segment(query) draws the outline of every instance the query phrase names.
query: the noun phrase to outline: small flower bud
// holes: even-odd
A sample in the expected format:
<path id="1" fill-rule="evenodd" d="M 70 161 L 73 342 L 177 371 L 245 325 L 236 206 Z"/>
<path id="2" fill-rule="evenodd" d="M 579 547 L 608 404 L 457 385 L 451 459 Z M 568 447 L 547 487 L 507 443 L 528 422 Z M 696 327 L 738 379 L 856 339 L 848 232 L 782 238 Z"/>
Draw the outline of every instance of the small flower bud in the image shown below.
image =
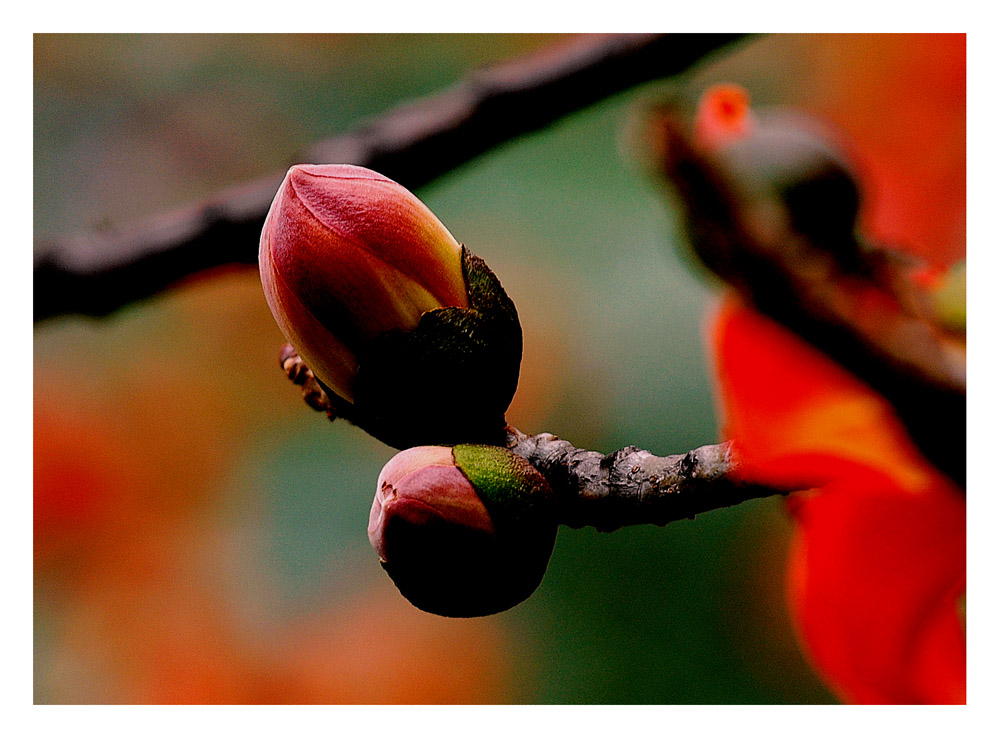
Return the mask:
<path id="1" fill-rule="evenodd" d="M 397 454 L 380 472 L 367 532 L 383 566 L 401 592 L 416 607 L 436 614 L 454 617 L 482 616 L 506 610 L 527 598 L 540 584 L 553 548 L 557 526 L 554 494 L 545 479 L 523 458 L 500 446 L 462 445 L 454 447 L 416 447 Z"/>
<path id="2" fill-rule="evenodd" d="M 489 268 L 457 241 L 421 201 L 394 181 L 365 168 L 346 165 L 296 165 L 289 170 L 273 202 L 262 231 L 259 256 L 261 277 L 267 301 L 283 333 L 335 399 L 338 413 L 389 444 L 402 447 L 424 443 L 495 439 L 504 427 L 503 416 L 516 388 L 521 352 L 521 334 L 515 308 Z"/>

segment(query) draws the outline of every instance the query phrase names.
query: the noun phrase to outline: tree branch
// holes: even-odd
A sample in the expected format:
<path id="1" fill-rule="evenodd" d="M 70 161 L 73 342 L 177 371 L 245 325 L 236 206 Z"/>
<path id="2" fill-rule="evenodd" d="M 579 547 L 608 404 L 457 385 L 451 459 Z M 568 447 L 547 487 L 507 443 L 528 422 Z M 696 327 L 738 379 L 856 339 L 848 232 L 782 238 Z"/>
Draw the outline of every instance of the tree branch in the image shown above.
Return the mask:
<path id="1" fill-rule="evenodd" d="M 612 531 L 626 525 L 643 524 L 663 525 L 709 511 L 735 505 L 752 499 L 791 492 L 740 481 L 739 467 L 729 443 L 703 446 L 683 454 L 659 457 L 632 445 L 608 454 L 576 448 L 569 442 L 547 433 L 529 436 L 509 427 L 508 447 L 531 463 L 546 479 L 556 492 L 560 506 L 560 523 L 576 528 L 589 526 L 601 531 Z"/>
<path id="2" fill-rule="evenodd" d="M 626 525 L 643 524 L 663 525 L 713 510 L 731 506 L 753 499 L 792 492 L 748 483 L 741 480 L 739 466 L 729 443 L 703 446 L 683 454 L 660 457 L 631 446 L 608 454 L 577 448 L 568 442 L 548 433 L 529 436 L 508 425 L 507 446 L 532 464 L 546 479 L 558 496 L 560 512 L 560 523 L 572 527 L 593 527 L 601 531 L 612 531 Z M 289 379 L 302 387 L 303 400 L 313 409 L 325 413 L 332 420 L 338 417 L 334 400 L 289 343 L 281 348 L 280 362 Z"/>
<path id="3" fill-rule="evenodd" d="M 534 56 L 478 71 L 444 92 L 398 108 L 351 133 L 318 143 L 303 157 L 310 162 L 352 163 L 372 168 L 414 190 L 505 141 L 539 129 L 572 112 L 641 83 L 680 72 L 741 36 L 730 34 L 586 36 Z M 227 264 L 256 264 L 260 229 L 283 173 L 224 191 L 205 201 L 122 232 L 110 231 L 37 243 L 34 274 L 34 320 L 66 314 L 106 315 L 133 301 L 153 295 L 192 275 Z"/>

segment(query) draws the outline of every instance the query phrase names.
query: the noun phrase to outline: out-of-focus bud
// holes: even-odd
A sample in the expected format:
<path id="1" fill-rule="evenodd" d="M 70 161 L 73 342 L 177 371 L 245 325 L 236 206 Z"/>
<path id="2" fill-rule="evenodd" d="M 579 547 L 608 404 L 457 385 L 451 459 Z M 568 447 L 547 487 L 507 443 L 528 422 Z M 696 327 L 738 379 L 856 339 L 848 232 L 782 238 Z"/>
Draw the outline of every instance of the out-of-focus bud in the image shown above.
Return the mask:
<path id="1" fill-rule="evenodd" d="M 416 444 L 495 439 L 503 435 L 503 416 L 516 388 L 521 355 L 521 333 L 515 307 L 485 263 L 459 244 L 432 212 L 403 186 L 369 169 L 347 165 L 296 165 L 289 170 L 271 206 L 262 232 L 259 255 L 261 277 L 267 301 L 282 331 L 333 397 L 339 414 L 385 442 L 400 448 Z"/>
<path id="2" fill-rule="evenodd" d="M 396 455 L 381 471 L 367 531 L 382 564 L 401 592 L 415 606 L 428 612 L 451 617 L 469 617 L 487 615 L 506 610 L 527 598 L 540 584 L 553 548 L 557 528 L 555 495 L 543 477 L 523 458 L 500 446 L 460 445 L 453 448 L 428 446 L 408 449 Z"/>
<path id="3" fill-rule="evenodd" d="M 697 144 L 716 161 L 720 169 L 744 200 L 744 210 L 761 221 L 768 221 L 770 229 L 780 223 L 831 252 L 852 251 L 856 248 L 854 233 L 860 202 L 859 189 L 845 153 L 838 146 L 834 134 L 811 117 L 786 110 L 751 111 L 749 94 L 738 85 L 722 84 L 708 89 L 702 96 L 694 125 L 694 137 Z"/>

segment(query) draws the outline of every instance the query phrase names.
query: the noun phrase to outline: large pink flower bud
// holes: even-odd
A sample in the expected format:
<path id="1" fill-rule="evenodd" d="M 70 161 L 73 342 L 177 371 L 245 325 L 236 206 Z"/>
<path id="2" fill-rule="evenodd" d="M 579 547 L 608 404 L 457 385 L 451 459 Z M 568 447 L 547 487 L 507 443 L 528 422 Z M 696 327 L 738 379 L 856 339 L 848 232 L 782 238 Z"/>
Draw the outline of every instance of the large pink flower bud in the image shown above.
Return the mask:
<path id="1" fill-rule="evenodd" d="M 392 445 L 495 438 L 503 427 L 503 415 L 516 387 L 522 340 L 515 310 L 498 281 L 481 260 L 462 247 L 424 204 L 399 184 L 369 169 L 347 165 L 296 165 L 289 170 L 273 202 L 262 232 L 259 257 L 262 283 L 269 306 L 285 336 L 337 401 L 339 413 Z"/>
<path id="2" fill-rule="evenodd" d="M 415 447 L 399 453 L 381 470 L 367 532 L 382 564 L 404 596 L 421 609 L 441 615 L 463 617 L 492 614 L 510 608 L 527 598 L 539 585 L 551 554 L 557 528 L 554 494 L 546 481 L 528 462 L 504 447 L 464 445 L 453 447 Z"/>

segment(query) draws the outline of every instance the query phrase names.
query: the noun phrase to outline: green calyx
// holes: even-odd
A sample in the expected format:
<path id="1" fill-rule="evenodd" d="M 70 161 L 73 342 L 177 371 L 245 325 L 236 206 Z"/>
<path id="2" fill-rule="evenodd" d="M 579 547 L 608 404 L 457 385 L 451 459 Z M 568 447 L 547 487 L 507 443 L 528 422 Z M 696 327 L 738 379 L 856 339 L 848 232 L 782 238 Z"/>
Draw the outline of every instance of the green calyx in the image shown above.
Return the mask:
<path id="1" fill-rule="evenodd" d="M 354 405 L 345 416 L 384 443 L 400 448 L 422 445 L 445 445 L 463 442 L 501 443 L 504 436 L 504 414 L 516 390 L 522 351 L 522 334 L 515 307 L 486 263 L 463 246 L 462 261 L 470 308 L 449 307 L 425 312 L 415 330 L 390 332 L 373 341 L 359 357 L 359 368 L 353 383 Z"/>
<path id="2" fill-rule="evenodd" d="M 537 527 L 548 529 L 555 519 L 555 495 L 544 478 L 528 461 L 504 447 L 481 445 L 463 444 L 454 447 L 453 454 L 457 466 L 470 481 L 486 507 L 500 535 L 510 531 Z"/>
<path id="3" fill-rule="evenodd" d="M 515 307 L 496 276 L 483 260 L 463 245 L 462 252 L 463 273 L 471 308 L 490 321 L 506 325 L 510 331 L 516 325 L 516 341 L 520 345 L 520 327 Z M 509 340 L 515 340 L 512 334 Z"/>

